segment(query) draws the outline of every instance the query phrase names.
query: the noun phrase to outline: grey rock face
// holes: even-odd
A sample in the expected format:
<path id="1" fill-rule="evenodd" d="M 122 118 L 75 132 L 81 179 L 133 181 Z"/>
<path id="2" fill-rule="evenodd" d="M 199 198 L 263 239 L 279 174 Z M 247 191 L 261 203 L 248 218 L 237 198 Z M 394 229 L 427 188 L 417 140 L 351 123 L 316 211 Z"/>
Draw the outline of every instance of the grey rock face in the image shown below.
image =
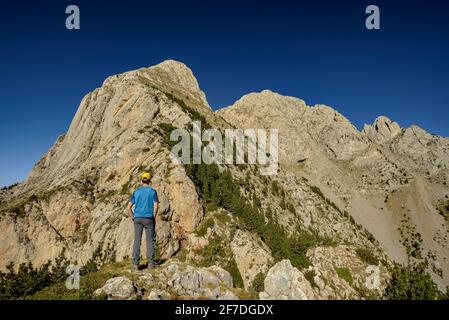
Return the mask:
<path id="1" fill-rule="evenodd" d="M 166 300 L 168 297 L 169 299 L 169 295 L 166 291 L 157 289 L 152 289 L 149 294 L 147 299 L 150 300 Z"/>
<path id="2" fill-rule="evenodd" d="M 365 125 L 363 132 L 366 134 L 371 141 L 381 144 L 385 142 L 389 141 L 399 134 L 401 130 L 400 126 L 395 122 L 392 121 L 388 118 L 384 116 L 379 116 L 374 122 L 371 126 Z"/>
<path id="3" fill-rule="evenodd" d="M 132 299 L 136 292 L 136 290 L 132 281 L 126 277 L 118 277 L 109 279 L 103 287 L 95 291 L 94 294 L 98 295 L 103 293 L 107 294 L 109 299 L 125 300 Z"/>
<path id="4" fill-rule="evenodd" d="M 265 291 L 260 293 L 260 300 L 311 300 L 316 299 L 313 289 L 308 281 L 300 271 L 292 266 L 289 260 L 283 260 L 275 265 L 269 270 L 264 282 Z"/>
<path id="5" fill-rule="evenodd" d="M 128 276 L 113 277 L 107 281 L 104 286 L 96 290 L 93 294 L 98 295 L 106 294 L 108 299 L 123 300 L 129 300 L 138 298 L 152 300 L 185 299 L 236 300 L 240 298 L 233 291 L 232 277 L 228 272 L 217 266 L 213 266 L 206 268 L 198 268 L 188 265 L 176 263 L 172 263 L 150 271 L 153 272 L 128 270 Z"/>
<path id="6" fill-rule="evenodd" d="M 207 299 L 239 299 L 236 295 L 228 289 L 233 287 L 232 278 L 229 272 L 217 266 L 213 266 L 208 268 L 201 268 L 197 269 L 191 266 L 188 266 L 184 268 L 179 267 L 179 264 L 174 266 L 168 266 L 166 270 L 169 275 L 169 281 L 173 289 L 177 295 L 183 295 L 198 298 L 203 297 Z"/>

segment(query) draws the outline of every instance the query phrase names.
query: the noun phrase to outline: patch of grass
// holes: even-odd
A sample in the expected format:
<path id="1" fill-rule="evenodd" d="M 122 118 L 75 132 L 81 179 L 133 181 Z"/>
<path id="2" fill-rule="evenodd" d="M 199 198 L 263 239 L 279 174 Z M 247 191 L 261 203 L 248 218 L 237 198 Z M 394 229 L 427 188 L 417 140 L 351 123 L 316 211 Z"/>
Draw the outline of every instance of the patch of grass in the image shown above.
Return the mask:
<path id="1" fill-rule="evenodd" d="M 157 263 L 160 264 L 164 263 L 167 260 L 163 258 L 163 253 L 161 247 L 156 243 L 155 247 L 154 248 L 154 258 Z"/>
<path id="2" fill-rule="evenodd" d="M 245 287 L 244 286 L 243 280 L 237 265 L 235 259 L 231 258 L 233 259 L 228 260 L 227 264 L 224 267 L 224 269 L 228 271 L 230 273 L 233 280 L 234 287 L 241 288 Z"/>
<path id="3" fill-rule="evenodd" d="M 215 222 L 213 218 L 208 218 L 195 232 L 195 233 L 198 237 L 202 237 L 206 235 L 207 233 L 208 228 L 213 228 L 215 224 Z"/>
<path id="4" fill-rule="evenodd" d="M 252 283 L 252 289 L 256 292 L 263 292 L 264 290 L 264 281 L 266 277 L 265 273 L 259 272 L 254 279 Z"/>
<path id="5" fill-rule="evenodd" d="M 222 241 L 223 240 L 218 237 L 214 237 L 210 239 L 209 240 L 209 244 L 202 249 L 197 253 L 201 254 L 201 258 L 198 262 L 197 260 L 197 265 L 201 267 L 208 267 L 214 265 L 219 259 L 219 258 L 224 256 L 225 254 L 225 249 Z"/>
<path id="6" fill-rule="evenodd" d="M 231 223 L 232 221 L 231 217 L 224 211 L 221 211 L 217 213 L 216 212 L 215 216 L 219 223 L 220 222 L 222 224 Z"/>
<path id="7" fill-rule="evenodd" d="M 337 274 L 341 279 L 345 280 L 348 284 L 352 286 L 353 282 L 353 278 L 351 274 L 349 269 L 345 267 L 340 267 L 342 268 L 336 267 L 335 270 Z"/>

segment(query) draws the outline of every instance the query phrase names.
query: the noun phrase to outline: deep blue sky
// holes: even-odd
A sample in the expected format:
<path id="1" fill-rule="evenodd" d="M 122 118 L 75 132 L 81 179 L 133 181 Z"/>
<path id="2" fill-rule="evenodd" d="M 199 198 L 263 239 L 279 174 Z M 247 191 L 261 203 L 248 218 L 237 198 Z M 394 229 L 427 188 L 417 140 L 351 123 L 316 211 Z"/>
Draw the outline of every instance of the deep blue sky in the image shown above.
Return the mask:
<path id="1" fill-rule="evenodd" d="M 228 106 L 244 94 L 269 88 L 282 94 L 300 97 L 310 105 L 321 103 L 334 107 L 360 128 L 379 115 L 386 115 L 405 127 L 416 124 L 433 133 L 449 137 L 449 1 L 362 1 L 358 0 L 300 1 L 132 1 L 24 1 L 16 0 L 3 3 L 0 12 L 0 186 L 24 179 L 34 164 L 50 147 L 58 135 L 66 132 L 80 101 L 85 94 L 99 86 L 107 76 L 172 59 L 181 60 L 192 68 L 213 109 Z M 381 31 L 368 31 L 365 27 L 365 7 L 370 4 L 378 4 L 381 10 Z M 65 30 L 65 7 L 70 4 L 78 4 L 81 11 L 81 31 Z"/>

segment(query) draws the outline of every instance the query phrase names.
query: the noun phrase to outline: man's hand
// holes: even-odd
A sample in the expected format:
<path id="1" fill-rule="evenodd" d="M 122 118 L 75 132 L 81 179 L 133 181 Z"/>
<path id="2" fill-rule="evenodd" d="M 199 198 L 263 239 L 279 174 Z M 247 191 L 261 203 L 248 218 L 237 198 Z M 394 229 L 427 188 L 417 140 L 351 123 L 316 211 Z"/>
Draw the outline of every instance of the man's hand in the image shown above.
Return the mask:
<path id="1" fill-rule="evenodd" d="M 134 218 L 133 207 L 132 209 L 133 205 L 131 202 L 128 205 L 128 214 L 134 222 Z"/>

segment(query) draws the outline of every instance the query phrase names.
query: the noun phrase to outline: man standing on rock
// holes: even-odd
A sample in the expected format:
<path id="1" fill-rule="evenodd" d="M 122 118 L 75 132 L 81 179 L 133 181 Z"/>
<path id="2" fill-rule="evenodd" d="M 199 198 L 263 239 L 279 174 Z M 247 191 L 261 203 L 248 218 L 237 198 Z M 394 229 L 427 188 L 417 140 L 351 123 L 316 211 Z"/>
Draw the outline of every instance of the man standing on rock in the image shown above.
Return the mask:
<path id="1" fill-rule="evenodd" d="M 158 206 L 159 202 L 156 190 L 149 186 L 151 176 L 149 172 L 144 172 L 141 178 L 142 186 L 136 190 L 134 192 L 128 205 L 128 213 L 134 221 L 134 227 L 135 233 L 132 258 L 132 261 L 134 268 L 139 269 L 140 257 L 140 251 L 142 232 L 145 228 L 148 267 L 153 269 L 156 265 L 154 259 L 155 222 L 158 211 Z"/>

